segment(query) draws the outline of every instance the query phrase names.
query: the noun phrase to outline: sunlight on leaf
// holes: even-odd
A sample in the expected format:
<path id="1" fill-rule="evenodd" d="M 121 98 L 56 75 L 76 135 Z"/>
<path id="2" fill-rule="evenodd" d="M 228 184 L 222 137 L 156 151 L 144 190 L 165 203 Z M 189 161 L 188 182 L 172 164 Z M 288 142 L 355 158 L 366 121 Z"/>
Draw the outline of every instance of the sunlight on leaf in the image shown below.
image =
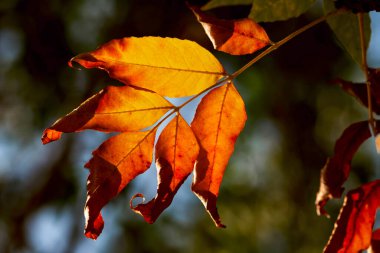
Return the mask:
<path id="1" fill-rule="evenodd" d="M 270 42 L 269 38 L 264 29 L 258 24 L 251 19 L 248 18 L 236 20 L 225 20 L 216 18 L 201 11 L 196 7 L 190 7 L 203 27 L 207 35 L 212 42 L 215 49 L 234 55 L 238 55 L 251 54 L 271 43 Z"/>
<path id="2" fill-rule="evenodd" d="M 374 222 L 376 214 L 376 210 L 380 207 L 380 180 L 377 180 L 363 185 L 357 189 L 350 191 L 347 195 L 337 221 L 336 221 L 334 230 L 324 250 L 324 253 L 349 252 L 360 252 L 366 249 L 370 246 Z"/>
<path id="3" fill-rule="evenodd" d="M 111 77 L 120 81 L 127 85 L 133 85 L 154 91 L 161 95 L 172 97 L 177 97 L 195 95 L 209 87 L 225 74 L 224 69 L 216 58 L 208 51 L 194 42 L 175 38 L 147 37 L 136 38 L 131 36 L 130 38 L 116 39 L 105 44 L 91 52 L 81 54 L 71 59 L 69 63 L 71 65 L 75 62 L 87 68 L 99 68 L 107 71 Z"/>
<path id="4" fill-rule="evenodd" d="M 167 125 L 161 134 L 156 145 L 156 160 L 158 180 L 158 185 L 157 194 L 154 199 L 147 203 L 137 205 L 136 207 L 131 206 L 132 210 L 142 215 L 148 223 L 153 223 L 158 217 L 171 203 L 175 195 L 179 188 L 192 171 L 196 160 L 198 156 L 199 148 L 197 141 L 190 127 L 182 117 L 183 116 L 178 115 Z M 143 194 L 138 194 L 137 197 L 143 197 Z"/>
<path id="5" fill-rule="evenodd" d="M 109 132 L 115 132 L 136 131 L 150 126 L 154 123 L 169 110 L 174 107 L 171 103 L 156 93 L 127 86 L 119 87 L 109 86 L 87 100 L 67 115 L 55 122 L 52 126 L 45 130 L 43 136 L 44 144 L 59 139 L 61 132 L 75 132 L 87 129 Z"/>
<path id="6" fill-rule="evenodd" d="M 203 98 L 197 109 L 194 120 L 191 125 L 195 135 L 200 145 L 200 153 L 195 168 L 195 172 L 192 186 L 192 190 L 202 202 L 215 223 L 217 227 L 225 227 L 221 222 L 216 206 L 216 203 L 220 187 L 227 164 L 233 152 L 235 143 L 238 136 L 244 127 L 247 116 L 246 115 L 244 103 L 240 95 L 232 83 L 228 83 L 213 90 Z"/>
<path id="7" fill-rule="evenodd" d="M 137 176 L 147 170 L 151 164 L 156 130 L 151 130 L 146 132 L 140 132 L 122 133 L 111 138 L 104 142 L 98 149 L 93 152 L 93 156 L 89 162 L 84 166 L 91 171 L 87 182 L 87 198 L 85 206 L 85 216 L 86 220 L 85 235 L 92 239 L 96 239 L 102 231 L 104 223 L 100 213 L 101 209 L 127 185 L 132 180 Z"/>

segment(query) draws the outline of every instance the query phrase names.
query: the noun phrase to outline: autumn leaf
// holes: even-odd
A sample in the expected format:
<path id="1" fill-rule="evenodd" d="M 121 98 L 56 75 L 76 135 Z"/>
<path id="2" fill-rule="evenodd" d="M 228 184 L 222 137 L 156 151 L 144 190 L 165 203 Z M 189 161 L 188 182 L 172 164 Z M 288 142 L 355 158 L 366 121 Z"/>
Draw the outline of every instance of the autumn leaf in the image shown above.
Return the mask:
<path id="1" fill-rule="evenodd" d="M 84 102 L 70 113 L 57 121 L 50 127 L 44 131 L 42 139 L 44 144 L 54 141 L 60 138 L 62 132 L 75 132 L 87 129 L 91 129 L 108 132 L 116 132 L 137 131 L 150 126 L 154 123 L 170 109 L 175 107 L 171 103 L 156 93 L 146 90 L 138 89 L 128 86 L 119 87 L 109 86 L 104 89 Z"/>
<path id="2" fill-rule="evenodd" d="M 342 188 L 343 183 L 347 180 L 351 169 L 351 161 L 354 155 L 363 142 L 371 136 L 369 129 L 368 121 L 362 121 L 350 125 L 336 142 L 333 156 L 327 159 L 327 161 L 321 172 L 320 183 L 320 187 L 316 199 L 316 209 L 318 215 L 324 215 L 328 216 L 328 213 L 323 209 L 329 199 L 334 198 L 340 198 L 344 188 Z"/>
<path id="3" fill-rule="evenodd" d="M 377 180 L 363 185 L 357 189 L 350 191 L 347 195 L 335 226 L 334 230 L 324 251 L 324 253 L 334 253 L 339 252 L 343 253 L 360 252 L 366 249 L 370 246 L 374 222 L 376 214 L 376 210 L 380 207 L 380 180 Z"/>
<path id="4" fill-rule="evenodd" d="M 219 19 L 203 12 L 197 7 L 190 7 L 203 27 L 207 35 L 212 42 L 215 49 L 234 55 L 241 55 L 253 53 L 271 43 L 269 38 L 264 29 L 258 24 L 251 19 L 247 18 L 236 20 L 229 20 Z"/>
<path id="5" fill-rule="evenodd" d="M 180 115 L 177 115 L 165 128 L 161 134 L 156 145 L 156 153 L 155 151 L 158 180 L 158 185 L 157 194 L 154 199 L 145 204 L 140 204 L 135 207 L 133 207 L 131 203 L 131 209 L 137 213 L 141 214 L 148 223 L 153 223 L 158 217 L 171 203 L 175 195 L 179 188 L 192 171 L 196 160 L 198 156 L 199 149 L 197 141 L 190 127 Z M 136 197 L 143 197 L 143 194 L 137 194 Z"/>
<path id="6" fill-rule="evenodd" d="M 246 114 L 243 100 L 233 84 L 230 82 L 211 91 L 203 98 L 198 107 L 193 121 L 191 127 L 200 145 L 200 150 L 199 157 L 196 163 L 195 168 L 192 190 L 202 202 L 213 220 L 218 227 L 225 227 L 221 222 L 216 206 L 216 203 L 219 192 L 219 188 L 229 159 L 233 152 L 236 140 L 243 128 L 246 120 Z"/>
<path id="7" fill-rule="evenodd" d="M 96 239 L 102 231 L 104 223 L 100 212 L 103 207 L 124 188 L 132 180 L 137 176 L 147 170 L 151 165 L 154 141 L 156 131 L 154 129 L 144 132 L 138 132 L 122 133 L 111 138 L 105 141 L 98 149 L 93 152 L 93 156 L 89 162 L 84 166 L 91 171 L 87 182 L 87 198 L 85 206 L 85 216 L 86 220 L 85 235 L 92 239 Z"/>
<path id="8" fill-rule="evenodd" d="M 378 229 L 372 232 L 371 240 L 371 244 L 369 250 L 368 248 L 368 253 L 380 253 L 380 229 Z"/>
<path id="9" fill-rule="evenodd" d="M 368 108 L 368 104 L 367 83 L 355 83 L 347 81 L 341 79 L 337 79 L 333 81 L 336 83 L 344 90 L 349 94 L 359 100 L 360 103 Z M 372 107 L 373 112 L 380 115 L 380 69 L 374 69 L 368 68 L 369 75 L 370 89 L 371 93 Z"/>
<path id="10" fill-rule="evenodd" d="M 127 85 L 132 85 L 151 90 L 156 92 L 161 95 L 171 97 L 178 97 L 194 95 L 199 93 L 212 85 L 225 74 L 224 69 L 216 58 L 209 52 L 194 42 L 175 38 L 145 37 L 140 38 L 130 37 L 131 38 L 115 39 L 105 44 L 93 51 L 76 56 L 70 60 L 69 65 L 77 63 L 86 68 L 99 68 L 107 71 L 111 77 L 120 81 Z"/>

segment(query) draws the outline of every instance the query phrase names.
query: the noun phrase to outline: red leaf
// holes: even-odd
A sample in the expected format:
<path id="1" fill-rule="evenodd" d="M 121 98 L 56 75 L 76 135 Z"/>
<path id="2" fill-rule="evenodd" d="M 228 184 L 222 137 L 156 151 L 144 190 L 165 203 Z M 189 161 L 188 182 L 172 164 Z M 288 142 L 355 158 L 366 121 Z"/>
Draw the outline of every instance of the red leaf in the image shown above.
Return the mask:
<path id="1" fill-rule="evenodd" d="M 132 206 L 132 198 L 131 203 L 131 208 L 137 213 L 141 214 L 148 223 L 153 223 L 158 217 L 171 203 L 176 193 L 181 185 L 192 171 L 196 160 L 198 156 L 199 148 L 197 141 L 191 129 L 184 119 L 179 114 L 168 124 L 161 134 L 156 145 L 156 160 L 158 179 L 158 187 L 156 197 L 146 204 L 140 204 L 135 207 Z M 143 197 L 143 194 L 137 194 L 136 197 Z"/>
<path id="2" fill-rule="evenodd" d="M 253 53 L 271 43 L 270 39 L 262 27 L 251 19 L 247 18 L 236 20 L 230 20 L 218 19 L 203 12 L 197 7 L 190 7 L 203 27 L 206 33 L 212 42 L 215 49 L 234 55 L 241 55 Z"/>
<path id="3" fill-rule="evenodd" d="M 146 132 L 140 132 L 122 133 L 111 138 L 104 142 L 98 149 L 93 152 L 93 156 L 89 162 L 84 166 L 91 171 L 87 182 L 87 199 L 85 207 L 85 216 L 86 220 L 85 235 L 92 239 L 97 239 L 103 228 L 103 220 L 100 213 L 101 209 L 127 185 L 132 180 L 137 176 L 145 171 L 150 167 L 152 159 L 152 153 L 155 135 L 155 130 L 151 130 Z"/>
<path id="4" fill-rule="evenodd" d="M 351 167 L 351 161 L 354 155 L 363 142 L 370 137 L 370 133 L 367 120 L 362 122 L 358 122 L 351 125 L 345 130 L 340 138 L 336 141 L 333 157 L 327 159 L 327 161 L 321 172 L 320 183 L 320 187 L 316 199 L 316 208 L 318 215 L 324 215 L 328 216 L 328 213 L 323 209 L 327 201 L 332 198 L 340 198 L 344 188 L 342 188 L 343 183 L 347 180 Z"/>
<path id="5" fill-rule="evenodd" d="M 368 248 L 370 245 L 375 217 L 377 208 L 380 207 L 380 180 L 376 180 L 376 181 L 368 183 L 354 190 L 350 191 L 347 195 L 334 229 L 327 245 L 324 250 L 325 253 L 334 253 L 338 252 L 343 253 L 359 252 Z"/>
<path id="6" fill-rule="evenodd" d="M 228 83 L 211 91 L 203 98 L 198 107 L 193 121 L 191 127 L 200 145 L 200 152 L 199 157 L 196 163 L 194 178 L 192 189 L 204 205 L 215 223 L 217 227 L 224 227 L 217 212 L 216 203 L 219 192 L 219 188 L 229 159 L 233 152 L 236 139 L 244 127 L 246 119 L 246 114 L 243 100 L 238 92 L 232 83 Z"/>
<path id="7" fill-rule="evenodd" d="M 72 132 L 81 131 L 87 129 L 91 129 L 108 132 L 114 132 L 137 131 L 152 125 L 171 108 L 174 106 L 161 96 L 153 92 L 146 90 L 138 89 L 128 86 L 119 87 L 109 86 L 104 89 L 84 102 L 77 108 L 67 115 L 58 120 L 50 127 L 44 131 L 42 138 L 44 144 L 54 141 L 60 138 L 62 132 Z"/>
<path id="8" fill-rule="evenodd" d="M 376 229 L 372 234 L 371 239 L 371 245 L 369 249 L 368 248 L 368 253 L 380 253 L 380 229 Z"/>

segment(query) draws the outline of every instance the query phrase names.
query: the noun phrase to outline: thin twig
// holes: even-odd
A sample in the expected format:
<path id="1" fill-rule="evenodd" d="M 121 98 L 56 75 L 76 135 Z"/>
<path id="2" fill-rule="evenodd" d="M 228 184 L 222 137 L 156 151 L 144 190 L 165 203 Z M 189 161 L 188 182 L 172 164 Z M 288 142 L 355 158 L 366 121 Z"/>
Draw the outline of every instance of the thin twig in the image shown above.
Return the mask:
<path id="1" fill-rule="evenodd" d="M 372 101 L 371 84 L 369 78 L 369 74 L 367 62 L 367 48 L 365 43 L 364 24 L 363 17 L 363 13 L 358 13 L 357 15 L 358 19 L 360 36 L 361 54 L 362 65 L 361 65 L 366 78 L 367 95 L 368 107 L 368 116 L 369 124 L 373 134 L 376 134 L 376 128 L 375 121 L 373 115 Z"/>

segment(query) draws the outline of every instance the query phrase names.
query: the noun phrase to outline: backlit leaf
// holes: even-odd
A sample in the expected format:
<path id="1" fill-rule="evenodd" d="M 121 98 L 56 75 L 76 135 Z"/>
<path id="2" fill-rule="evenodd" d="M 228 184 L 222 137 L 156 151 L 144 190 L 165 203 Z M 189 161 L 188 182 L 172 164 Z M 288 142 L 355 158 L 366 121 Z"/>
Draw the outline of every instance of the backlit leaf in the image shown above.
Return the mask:
<path id="1" fill-rule="evenodd" d="M 78 55 L 70 60 L 69 64 L 77 63 L 87 68 L 98 68 L 106 70 L 110 76 L 128 85 L 132 85 L 148 89 L 169 97 L 177 97 L 195 95 L 209 87 L 225 74 L 224 69 L 216 58 L 209 52 L 195 42 L 173 38 L 147 37 L 137 38 L 132 36 L 131 38 L 115 39 L 103 45 L 94 51 Z"/>
<path id="2" fill-rule="evenodd" d="M 253 0 L 253 5 L 249 17 L 253 19 L 257 22 L 270 22 L 289 19 L 290 18 L 298 17 L 309 9 L 315 2 L 315 0 Z"/>
<path id="3" fill-rule="evenodd" d="M 147 170 L 151 165 L 154 141 L 155 137 L 155 130 L 151 130 L 146 132 L 138 132 L 122 133 L 111 138 L 104 142 L 98 149 L 93 152 L 93 156 L 89 162 L 84 166 L 91 171 L 87 182 L 87 198 L 85 206 L 85 217 L 86 219 L 85 234 L 88 238 L 96 239 L 102 231 L 104 223 L 100 213 L 101 209 L 127 185 L 132 180 L 137 176 Z"/>
<path id="4" fill-rule="evenodd" d="M 270 44 L 269 38 L 263 28 L 251 19 L 248 18 L 236 20 L 225 20 L 216 18 L 201 11 L 196 7 L 191 7 L 198 20 L 202 25 L 206 33 L 212 42 L 215 49 L 234 55 L 239 55 L 250 54 Z"/>
<path id="5" fill-rule="evenodd" d="M 152 125 L 171 108 L 174 106 L 161 96 L 153 92 L 127 86 L 119 87 L 109 86 L 87 100 L 69 114 L 55 122 L 52 126 L 45 130 L 42 138 L 44 144 L 51 142 L 60 138 L 62 132 L 72 132 L 81 131 L 87 129 L 91 129 L 108 132 L 114 132 L 137 131 Z"/>
<path id="6" fill-rule="evenodd" d="M 348 177 L 351 169 L 351 161 L 354 155 L 363 142 L 371 136 L 369 129 L 368 121 L 362 121 L 350 125 L 336 142 L 333 156 L 327 159 L 327 161 L 321 172 L 320 183 L 320 187 L 316 199 L 316 207 L 318 215 L 324 215 L 328 216 L 328 213 L 323 209 L 327 201 L 332 198 L 340 198 L 344 189 L 342 186 Z"/>
<path id="7" fill-rule="evenodd" d="M 327 245 L 324 250 L 325 253 L 335 253 L 339 252 L 343 253 L 360 252 L 366 249 L 370 246 L 374 222 L 376 214 L 376 210 L 380 207 L 380 180 L 377 180 L 363 185 L 357 189 L 350 191 L 347 195 L 334 229 Z"/>
<path id="8" fill-rule="evenodd" d="M 140 204 L 135 207 L 130 207 L 136 212 L 142 215 L 148 223 L 153 223 L 163 211 L 165 209 L 170 205 L 176 193 L 181 185 L 192 171 L 196 160 L 198 156 L 199 149 L 197 141 L 190 127 L 182 117 L 183 116 L 178 115 L 167 125 L 161 134 L 156 145 L 156 160 L 158 179 L 158 185 L 157 194 L 154 199 L 145 204 Z M 135 196 L 141 197 L 142 193 Z"/>
<path id="9" fill-rule="evenodd" d="M 193 191 L 203 203 L 213 220 L 218 227 L 224 227 L 217 212 L 216 203 L 219 192 L 220 185 L 229 159 L 233 152 L 236 140 L 243 128 L 246 120 L 246 115 L 244 103 L 240 95 L 232 83 L 228 83 L 213 90 L 204 97 L 197 108 L 194 120 L 191 125 L 191 127 L 200 145 L 200 152 L 199 157 L 196 163 L 194 178 L 192 186 Z"/>
<path id="10" fill-rule="evenodd" d="M 361 53 L 360 36 L 358 20 L 357 15 L 349 12 L 338 15 L 329 18 L 327 21 L 330 27 L 333 31 L 340 42 L 342 46 L 361 67 L 362 62 L 361 57 Z M 364 18 L 364 24 L 365 44 L 368 49 L 369 40 L 371 33 L 369 14 L 363 14 Z M 325 14 L 335 9 L 333 0 L 324 0 L 324 4 Z"/>

